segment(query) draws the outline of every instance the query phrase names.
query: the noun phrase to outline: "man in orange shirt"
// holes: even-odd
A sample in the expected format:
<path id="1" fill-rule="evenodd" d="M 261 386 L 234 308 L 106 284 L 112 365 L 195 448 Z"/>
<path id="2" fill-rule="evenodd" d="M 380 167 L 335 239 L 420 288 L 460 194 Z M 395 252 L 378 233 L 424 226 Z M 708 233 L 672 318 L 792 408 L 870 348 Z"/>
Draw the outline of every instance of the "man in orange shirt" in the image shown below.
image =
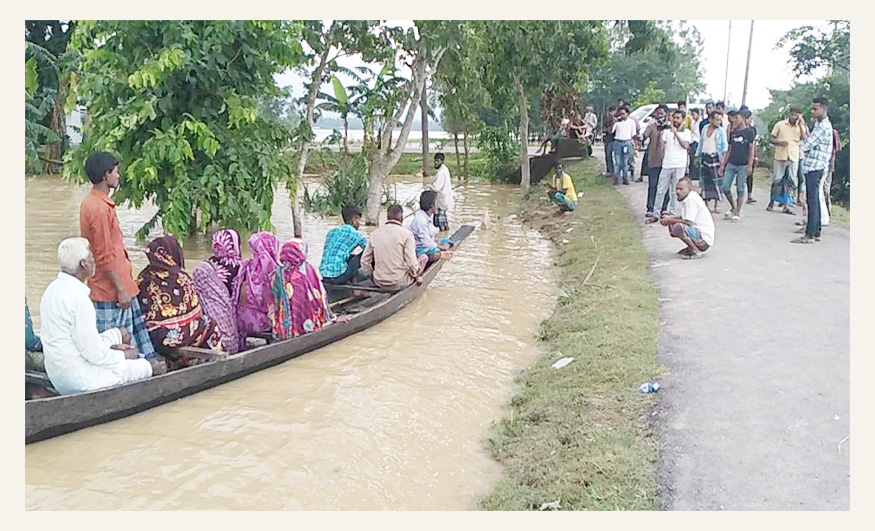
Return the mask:
<path id="1" fill-rule="evenodd" d="M 126 251 L 120 226 L 115 210 L 115 203 L 109 196 L 110 190 L 117 188 L 120 182 L 119 163 L 113 155 L 105 152 L 94 152 L 88 158 L 85 165 L 85 171 L 93 187 L 80 206 L 80 235 L 88 240 L 95 258 L 96 274 L 88 280 L 97 317 L 97 328 L 100 333 L 111 328 L 122 327 L 128 329 L 135 345 L 146 358 L 155 358 L 155 349 L 148 334 L 143 316 L 137 300 L 139 289 L 132 276 L 132 265 Z"/>

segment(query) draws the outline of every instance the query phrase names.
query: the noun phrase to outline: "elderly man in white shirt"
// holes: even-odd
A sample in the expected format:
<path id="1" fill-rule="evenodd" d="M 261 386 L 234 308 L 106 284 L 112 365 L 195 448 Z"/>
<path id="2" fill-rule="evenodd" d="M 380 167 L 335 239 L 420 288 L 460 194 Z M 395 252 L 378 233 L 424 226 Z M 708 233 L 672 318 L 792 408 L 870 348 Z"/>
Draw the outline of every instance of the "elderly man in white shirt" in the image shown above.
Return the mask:
<path id="1" fill-rule="evenodd" d="M 449 222 L 452 211 L 454 207 L 454 197 L 449 169 L 444 163 L 445 155 L 439 152 L 434 156 L 434 166 L 437 171 L 436 177 L 432 187 L 437 194 L 436 203 L 437 211 L 434 217 L 434 224 L 439 230 L 444 231 L 449 230 Z"/>
<path id="2" fill-rule="evenodd" d="M 88 240 L 84 238 L 70 238 L 61 242 L 58 248 L 58 255 L 61 271 L 44 292 L 40 306 L 41 322 L 41 338 L 44 350 L 46 372 L 55 389 L 62 394 L 78 393 L 122 384 L 162 373 L 166 370 L 157 359 L 148 360 L 140 357 L 136 349 L 127 344 L 130 340 L 129 332 L 123 328 L 113 328 L 98 334 L 94 307 L 89 296 L 90 290 L 84 282 L 95 273 L 95 264 Z"/>

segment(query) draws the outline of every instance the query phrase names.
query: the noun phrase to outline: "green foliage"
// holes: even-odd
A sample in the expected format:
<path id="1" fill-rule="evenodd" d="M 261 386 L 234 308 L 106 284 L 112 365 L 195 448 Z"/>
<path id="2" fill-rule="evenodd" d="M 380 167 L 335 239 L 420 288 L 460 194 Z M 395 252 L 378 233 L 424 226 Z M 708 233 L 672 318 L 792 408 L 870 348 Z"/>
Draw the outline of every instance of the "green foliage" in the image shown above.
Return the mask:
<path id="1" fill-rule="evenodd" d="M 38 45 L 27 42 L 25 53 L 25 161 L 26 171 L 32 173 L 41 173 L 44 169 L 43 160 L 47 146 L 59 144 L 63 141 L 55 132 L 45 125 L 47 118 L 55 106 L 57 97 L 57 91 L 41 83 L 39 72 L 53 69 L 56 63 L 55 57 L 47 50 Z"/>
<path id="2" fill-rule="evenodd" d="M 364 209 L 366 204 L 368 187 L 367 160 L 360 154 L 346 156 L 324 149 L 317 154 L 322 166 L 328 170 L 323 175 L 322 182 L 324 189 L 311 194 L 305 189 L 303 197 L 303 206 L 308 210 L 325 215 L 336 215 L 344 205 L 352 203 Z"/>
<path id="3" fill-rule="evenodd" d="M 269 228 L 274 186 L 278 179 L 288 178 L 292 170 L 280 153 L 291 144 L 294 132 L 266 111 L 263 102 L 282 95 L 274 81 L 274 74 L 298 64 L 302 56 L 299 23 L 273 21 L 83 21 L 78 23 L 70 45 L 81 53 L 78 96 L 88 107 L 91 118 L 80 147 L 65 157 L 64 174 L 69 178 L 84 180 L 84 160 L 94 149 L 117 153 L 122 164 L 123 178 L 115 199 L 140 207 L 146 199 L 156 202 L 164 229 L 181 237 L 216 224 L 250 230 Z"/>
<path id="4" fill-rule="evenodd" d="M 486 126 L 481 129 L 476 139 L 476 144 L 486 163 L 477 167 L 478 177 L 483 177 L 487 179 L 503 181 L 509 179 L 519 166 L 519 144 L 514 141 L 508 131 L 503 128 Z"/>
<path id="5" fill-rule="evenodd" d="M 612 51 L 606 63 L 594 69 L 584 100 L 602 110 L 615 103 L 617 99 L 622 98 L 637 105 L 669 101 L 678 101 L 699 93 L 705 88 L 700 60 L 702 49 L 702 40 L 696 29 L 688 26 L 682 21 L 628 21 L 637 33 L 630 33 L 628 28 L 621 23 L 611 30 L 616 40 L 622 44 Z M 644 27 L 639 26 L 638 22 L 650 22 Z"/>

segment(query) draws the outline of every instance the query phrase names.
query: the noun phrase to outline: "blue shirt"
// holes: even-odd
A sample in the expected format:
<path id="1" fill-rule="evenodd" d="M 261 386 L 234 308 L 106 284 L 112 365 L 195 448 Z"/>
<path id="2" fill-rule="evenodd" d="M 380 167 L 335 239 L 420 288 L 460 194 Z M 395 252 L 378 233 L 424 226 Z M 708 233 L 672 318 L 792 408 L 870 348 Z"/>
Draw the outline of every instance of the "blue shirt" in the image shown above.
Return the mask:
<path id="1" fill-rule="evenodd" d="M 828 167 L 832 155 L 833 139 L 833 133 L 831 123 L 828 117 L 823 117 L 825 118 L 817 123 L 811 133 L 801 144 L 801 149 L 804 153 L 804 157 L 802 161 L 801 168 L 803 173 L 808 173 L 814 171 L 825 171 Z"/>
<path id="2" fill-rule="evenodd" d="M 414 236 L 417 248 L 423 248 L 427 250 L 438 247 L 434 237 L 438 231 L 437 227 L 433 223 L 433 219 L 424 210 L 419 209 L 415 213 L 412 221 L 409 227 Z"/>
<path id="3" fill-rule="evenodd" d="M 360 247 L 364 249 L 368 240 L 350 224 L 346 223 L 342 226 L 330 230 L 326 237 L 320 268 L 320 273 L 323 278 L 335 278 L 347 272 L 347 261 L 355 248 Z"/>

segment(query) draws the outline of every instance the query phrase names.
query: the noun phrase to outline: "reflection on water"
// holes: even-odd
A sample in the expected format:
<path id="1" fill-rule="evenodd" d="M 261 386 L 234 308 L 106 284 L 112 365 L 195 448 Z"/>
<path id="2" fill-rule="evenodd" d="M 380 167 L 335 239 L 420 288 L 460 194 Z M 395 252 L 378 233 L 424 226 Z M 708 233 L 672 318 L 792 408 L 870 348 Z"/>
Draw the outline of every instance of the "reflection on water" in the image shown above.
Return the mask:
<path id="1" fill-rule="evenodd" d="M 553 294 L 548 243 L 507 216 L 514 211 L 514 188 L 479 184 L 457 186 L 456 223 L 475 223 L 487 209 L 502 220 L 489 230 L 476 230 L 420 299 L 374 328 L 273 368 L 124 419 L 26 446 L 26 507 L 30 509 L 469 509 L 479 495 L 487 493 L 500 473 L 500 467 L 490 459 L 483 443 L 493 420 L 500 417 L 512 388 L 513 375 L 537 355 L 532 335 L 538 321 L 547 315 Z M 72 187 L 52 178 L 27 181 L 26 242 L 26 291 L 33 311 L 43 288 L 56 272 L 54 249 L 61 238 L 78 234 L 78 205 L 88 188 Z M 339 221 L 308 217 L 304 226 L 314 264 L 318 264 L 325 232 Z M 291 237 L 291 218 L 285 191 L 277 191 L 273 221 L 281 238 Z M 145 208 L 138 212 L 120 209 L 119 217 L 126 236 L 131 235 L 155 211 Z M 203 237 L 185 243 L 189 269 L 209 252 L 208 242 Z M 400 201 L 416 196 L 422 185 L 401 181 L 397 187 Z M 131 252 L 137 272 L 144 264 L 143 253 Z M 45 198 L 55 198 L 50 208 Z"/>

